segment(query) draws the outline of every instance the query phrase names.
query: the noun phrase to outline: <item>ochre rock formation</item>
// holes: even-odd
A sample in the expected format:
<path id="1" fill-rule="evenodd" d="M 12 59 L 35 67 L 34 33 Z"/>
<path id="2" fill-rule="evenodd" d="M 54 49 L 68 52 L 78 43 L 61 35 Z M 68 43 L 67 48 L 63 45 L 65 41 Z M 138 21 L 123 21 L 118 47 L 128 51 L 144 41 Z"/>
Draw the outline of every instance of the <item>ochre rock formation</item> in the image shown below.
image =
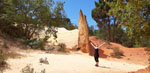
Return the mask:
<path id="1" fill-rule="evenodd" d="M 79 33 L 78 38 L 78 49 L 79 47 L 81 51 L 85 53 L 87 53 L 89 50 L 89 33 L 88 26 L 85 14 L 84 17 L 81 9 L 80 11 L 80 14 L 78 24 Z"/>
<path id="2" fill-rule="evenodd" d="M 150 68 L 148 66 L 147 68 L 138 70 L 139 71 L 133 72 L 128 72 L 131 73 L 150 73 Z"/>

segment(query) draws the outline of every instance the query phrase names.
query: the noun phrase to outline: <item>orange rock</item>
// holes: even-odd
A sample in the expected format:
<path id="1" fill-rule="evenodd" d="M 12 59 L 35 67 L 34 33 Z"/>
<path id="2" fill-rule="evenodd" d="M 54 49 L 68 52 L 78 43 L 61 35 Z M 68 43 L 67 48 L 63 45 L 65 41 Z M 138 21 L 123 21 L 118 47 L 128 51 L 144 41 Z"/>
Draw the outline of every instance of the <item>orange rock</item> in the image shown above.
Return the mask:
<path id="1" fill-rule="evenodd" d="M 146 67 L 148 68 L 137 70 L 139 71 L 133 72 L 128 72 L 131 73 L 150 73 L 150 67 Z"/>
<path id="2" fill-rule="evenodd" d="M 79 33 L 78 37 L 79 35 L 78 40 L 78 46 L 82 52 L 87 53 L 89 50 L 89 33 L 88 26 L 85 14 L 84 17 L 81 9 L 80 11 L 80 14 L 78 23 L 79 25 L 78 24 Z"/>

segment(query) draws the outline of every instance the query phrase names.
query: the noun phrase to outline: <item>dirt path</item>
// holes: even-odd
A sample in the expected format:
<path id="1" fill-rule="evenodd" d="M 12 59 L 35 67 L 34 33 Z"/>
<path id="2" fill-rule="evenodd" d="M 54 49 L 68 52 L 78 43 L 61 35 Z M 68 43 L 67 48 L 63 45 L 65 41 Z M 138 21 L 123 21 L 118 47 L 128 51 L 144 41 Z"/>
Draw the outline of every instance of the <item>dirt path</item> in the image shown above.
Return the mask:
<path id="1" fill-rule="evenodd" d="M 99 59 L 100 61 L 99 67 L 95 67 L 94 65 L 95 63 L 93 57 L 89 56 L 86 54 L 79 54 L 75 53 L 67 55 L 59 54 L 49 54 L 42 52 L 34 52 L 30 53 L 20 52 L 25 55 L 27 56 L 20 59 L 9 59 L 8 62 L 10 66 L 10 69 L 5 70 L 4 73 L 21 73 L 21 69 L 27 65 L 27 64 L 31 64 L 31 68 L 32 66 L 36 72 L 39 72 L 44 69 L 46 70 L 46 73 L 126 73 L 131 71 L 135 71 L 139 69 L 145 68 L 146 66 L 131 64 L 123 62 L 108 61 L 108 60 L 103 59 Z M 41 58 L 45 58 L 46 56 L 50 64 L 43 64 L 39 63 L 39 59 Z"/>

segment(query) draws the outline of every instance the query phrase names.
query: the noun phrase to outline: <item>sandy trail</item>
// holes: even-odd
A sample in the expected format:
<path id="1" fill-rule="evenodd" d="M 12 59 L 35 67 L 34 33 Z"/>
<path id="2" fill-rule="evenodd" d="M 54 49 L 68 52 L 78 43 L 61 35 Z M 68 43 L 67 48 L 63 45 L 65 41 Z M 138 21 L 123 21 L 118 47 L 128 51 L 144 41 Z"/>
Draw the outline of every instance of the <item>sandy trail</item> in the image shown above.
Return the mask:
<path id="1" fill-rule="evenodd" d="M 89 56 L 86 54 L 82 54 L 74 53 L 66 55 L 64 54 L 50 54 L 42 52 L 31 52 L 33 53 L 20 52 L 25 55 L 27 56 L 20 59 L 9 59 L 8 62 L 10 66 L 10 69 L 5 70 L 4 73 L 21 73 L 21 69 L 27 65 L 27 64 L 31 64 L 31 68 L 32 66 L 36 72 L 39 72 L 44 69 L 46 70 L 46 73 L 126 73 L 131 71 L 135 71 L 139 69 L 145 68 L 146 66 L 131 64 L 123 62 L 107 61 L 109 60 L 101 59 L 100 57 L 99 61 L 100 61 L 99 67 L 95 67 L 94 65 L 95 63 L 93 57 Z M 45 58 L 46 56 L 50 64 L 43 64 L 39 63 L 39 59 L 41 58 Z"/>

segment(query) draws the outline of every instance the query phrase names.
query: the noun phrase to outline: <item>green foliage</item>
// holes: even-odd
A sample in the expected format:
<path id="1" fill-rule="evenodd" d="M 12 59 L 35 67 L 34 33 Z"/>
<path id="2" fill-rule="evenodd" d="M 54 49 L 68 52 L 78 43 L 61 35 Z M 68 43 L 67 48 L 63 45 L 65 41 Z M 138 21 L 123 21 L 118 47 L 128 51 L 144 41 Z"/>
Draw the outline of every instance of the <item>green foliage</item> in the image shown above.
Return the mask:
<path id="1" fill-rule="evenodd" d="M 12 25 L 9 25 L 5 24 L 4 26 L 3 24 L 0 30 L 1 32 L 7 36 L 9 35 L 10 36 L 15 38 L 19 38 L 24 37 L 24 35 L 22 31 L 22 30 L 19 29 L 19 28 Z"/>
<path id="2" fill-rule="evenodd" d="M 71 24 L 68 24 L 63 26 L 68 30 L 71 30 L 79 28 L 75 25 Z"/>
<path id="3" fill-rule="evenodd" d="M 92 17 L 97 23 L 97 27 L 98 25 L 100 32 L 102 28 L 103 30 L 103 26 L 105 31 L 102 32 L 105 32 L 107 35 L 107 37 L 104 37 L 108 40 L 111 40 L 111 34 L 110 36 L 111 31 L 109 30 L 111 30 L 110 25 L 110 16 L 107 15 L 107 13 L 110 8 L 104 1 L 105 0 L 100 0 L 97 2 L 95 2 L 96 9 L 95 7 L 92 11 Z M 106 30 L 107 30 L 107 31 L 106 32 Z"/>
<path id="4" fill-rule="evenodd" d="M 92 24 L 89 28 L 89 35 L 92 36 L 94 35 L 94 26 Z"/>
<path id="5" fill-rule="evenodd" d="M 150 47 L 150 39 L 140 38 L 138 43 L 136 44 L 143 47 Z M 140 44 L 139 45 L 139 43 L 140 43 Z"/>
<path id="6" fill-rule="evenodd" d="M 121 58 L 121 56 L 124 56 L 122 51 L 121 50 L 120 51 L 118 47 L 114 47 L 113 49 L 113 53 L 111 53 L 111 56 L 117 58 Z"/>
<path id="7" fill-rule="evenodd" d="M 128 1 L 121 0 L 117 0 L 113 2 L 107 2 L 109 6 L 110 4 L 111 9 L 110 9 L 108 14 L 111 16 L 113 16 L 118 19 L 116 20 L 121 23 L 120 24 L 124 27 L 126 27 L 126 31 L 130 37 L 136 38 L 137 43 L 138 42 L 141 42 L 140 38 L 141 40 L 141 38 L 144 39 L 148 39 L 149 41 L 150 37 L 150 33 L 149 30 L 150 32 L 149 26 L 150 28 L 150 16 L 149 18 L 150 12 L 150 1 L 148 0 L 126 0 Z"/>
<path id="8" fill-rule="evenodd" d="M 45 50 L 46 41 L 42 40 L 37 41 L 37 44 L 34 45 L 34 48 L 40 48 L 41 50 Z"/>
<path id="9" fill-rule="evenodd" d="M 57 49 L 59 50 L 57 51 L 66 52 L 66 45 L 64 43 L 60 43 L 57 45 L 61 48 Z"/>
<path id="10" fill-rule="evenodd" d="M 96 9 L 95 7 L 92 11 L 92 18 L 96 21 L 99 28 L 100 29 L 95 31 L 97 32 L 96 35 L 98 36 L 102 39 L 113 42 L 119 43 L 125 46 L 130 47 L 136 47 L 134 46 L 138 45 L 143 47 L 150 46 L 150 42 L 147 40 L 150 40 L 150 28 L 149 30 L 150 24 L 150 19 L 149 14 L 150 16 L 150 9 L 149 11 L 150 6 L 150 2 L 147 0 L 138 1 L 136 0 L 127 0 L 129 1 L 121 0 L 108 0 L 106 1 L 102 0 L 97 1 L 99 2 L 95 2 Z M 110 23 L 111 20 L 111 25 Z M 120 26 L 121 24 L 121 28 Z M 99 34 L 98 32 L 99 30 Z"/>
<path id="11" fill-rule="evenodd" d="M 133 47 L 136 43 L 135 44 L 135 39 L 134 38 L 130 38 L 127 34 L 126 32 L 125 34 L 125 30 L 124 30 L 119 26 L 115 29 L 117 30 L 114 38 L 115 38 L 116 43 L 122 44 L 124 46 L 129 47 Z"/>
<path id="12" fill-rule="evenodd" d="M 103 33 L 104 39 L 106 39 L 107 41 L 111 41 L 115 42 L 115 37 L 114 39 L 117 30 L 116 29 L 118 25 L 117 21 L 116 23 L 116 18 L 113 16 L 108 16 L 108 14 L 107 14 L 111 7 L 104 1 L 106 0 L 100 0 L 97 2 L 95 2 L 96 9 L 95 7 L 92 11 L 92 17 L 97 23 L 98 29 L 99 27 L 99 31 L 102 35 Z M 113 0 L 107 0 L 110 2 L 115 1 Z"/>
<path id="13" fill-rule="evenodd" d="M 59 27 L 64 27 L 69 30 L 75 29 L 76 28 L 71 22 L 69 18 L 67 18 L 64 10 L 64 2 L 56 2 L 56 8 L 55 6 L 54 11 L 55 19 L 54 17 L 55 21 L 54 24 L 55 24 Z"/>
<path id="14" fill-rule="evenodd" d="M 45 27 L 49 29 L 46 30 L 46 32 L 53 35 L 57 34 L 53 32 L 56 30 L 52 28 L 55 27 L 57 27 L 62 24 L 67 23 L 66 18 L 65 12 L 63 6 L 64 8 L 64 2 L 58 1 L 56 1 L 56 3 L 52 0 L 5 0 L 3 1 L 2 2 L 2 7 L 1 5 L 0 10 L 2 10 L 2 12 L 0 12 L 0 31 L 3 31 L 3 33 L 8 33 L 6 34 L 12 35 L 16 37 L 20 37 L 22 38 L 23 36 L 28 39 L 30 39 L 34 36 L 40 35 L 39 34 L 39 32 L 46 29 L 45 28 Z"/>
<path id="15" fill-rule="evenodd" d="M 67 29 L 68 30 L 78 29 L 77 28 L 77 26 L 72 24 L 69 18 L 65 18 L 61 20 L 64 22 L 59 23 L 61 24 L 57 26 L 59 27 L 63 27 Z"/>
<path id="16" fill-rule="evenodd" d="M 48 38 L 46 37 L 43 39 L 36 39 L 38 38 L 30 39 L 31 40 L 27 39 L 25 40 L 24 43 L 28 49 L 29 48 L 38 49 L 45 50 L 45 46 L 47 42 Z"/>
<path id="17" fill-rule="evenodd" d="M 115 39 L 113 40 L 108 40 L 109 42 L 113 42 L 121 44 L 124 46 L 129 47 L 135 47 L 133 46 L 137 43 L 135 43 L 135 39 L 133 38 L 128 37 L 127 33 L 125 33 L 123 29 L 119 26 L 116 27 L 117 32 L 116 30 L 114 37 L 111 37 Z M 107 32 L 102 32 L 105 31 L 104 28 L 101 28 L 101 30 L 94 30 L 94 32 L 92 32 L 94 36 L 96 36 L 100 38 L 100 39 L 107 40 L 106 36 L 107 38 Z M 113 26 L 110 27 L 113 28 Z M 113 29 L 110 30 L 113 31 Z M 113 33 L 110 34 L 113 35 Z M 100 32 L 99 33 L 99 31 L 100 31 Z"/>

